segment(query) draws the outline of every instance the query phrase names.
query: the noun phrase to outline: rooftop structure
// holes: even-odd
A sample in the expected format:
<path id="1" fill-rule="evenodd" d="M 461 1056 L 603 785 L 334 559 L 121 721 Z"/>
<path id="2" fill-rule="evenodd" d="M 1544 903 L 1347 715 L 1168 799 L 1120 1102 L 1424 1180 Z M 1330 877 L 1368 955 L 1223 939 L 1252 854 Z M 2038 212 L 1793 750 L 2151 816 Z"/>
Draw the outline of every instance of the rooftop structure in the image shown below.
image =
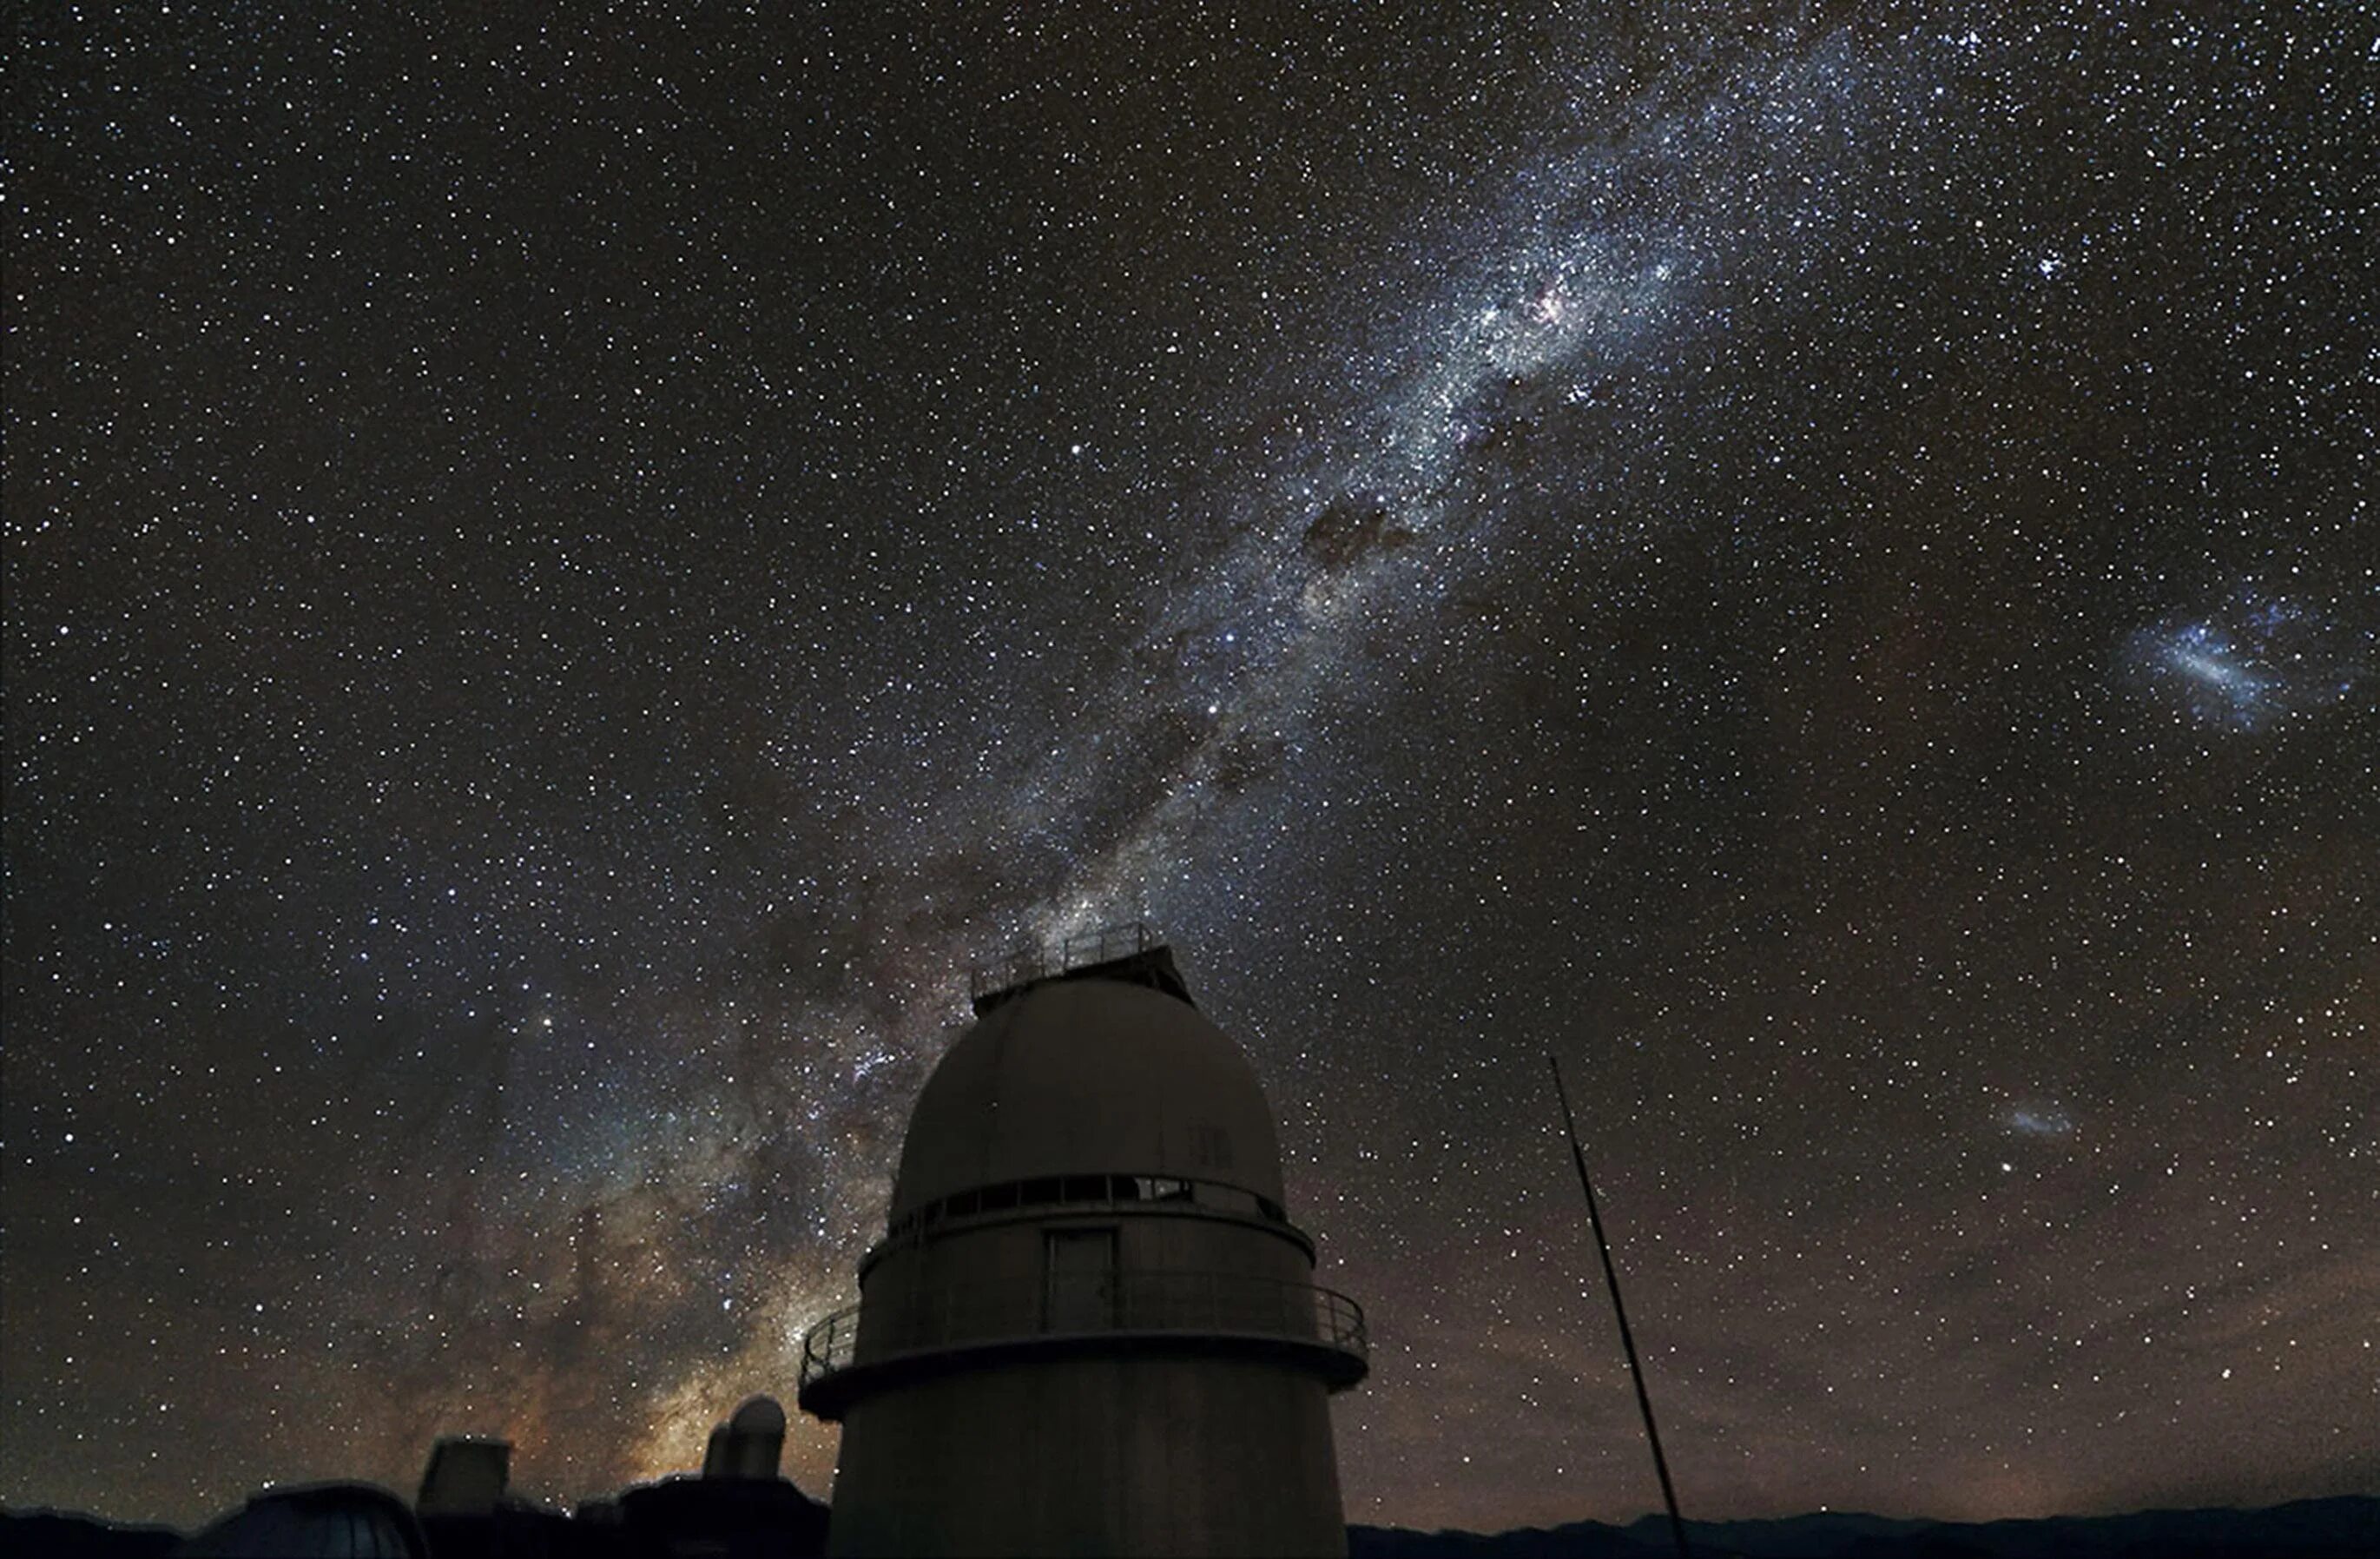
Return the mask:
<path id="1" fill-rule="evenodd" d="M 426 1467 L 415 1507 L 420 1516 L 483 1516 L 492 1513 L 506 1494 L 512 1446 L 505 1440 L 473 1436 L 449 1436 L 437 1440 Z"/>
<path id="2" fill-rule="evenodd" d="M 1103 979 L 1157 989 L 1196 1006 L 1169 948 L 1149 924 L 1136 920 L 1072 935 L 1047 945 L 1037 944 L 970 970 L 970 998 L 978 1017 L 1038 986 L 1058 980 Z"/>

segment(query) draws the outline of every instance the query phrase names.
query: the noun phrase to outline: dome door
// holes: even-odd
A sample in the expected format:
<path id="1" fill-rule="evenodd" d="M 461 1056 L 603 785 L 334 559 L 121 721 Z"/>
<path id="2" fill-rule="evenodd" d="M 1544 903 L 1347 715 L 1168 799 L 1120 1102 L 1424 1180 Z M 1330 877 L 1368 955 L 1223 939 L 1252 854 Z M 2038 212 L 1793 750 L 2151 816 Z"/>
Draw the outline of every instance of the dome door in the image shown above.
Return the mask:
<path id="1" fill-rule="evenodd" d="M 1114 1228 L 1074 1228 L 1045 1230 L 1045 1331 L 1053 1334 L 1106 1331 L 1115 1328 L 1117 1303 L 1117 1236 Z"/>

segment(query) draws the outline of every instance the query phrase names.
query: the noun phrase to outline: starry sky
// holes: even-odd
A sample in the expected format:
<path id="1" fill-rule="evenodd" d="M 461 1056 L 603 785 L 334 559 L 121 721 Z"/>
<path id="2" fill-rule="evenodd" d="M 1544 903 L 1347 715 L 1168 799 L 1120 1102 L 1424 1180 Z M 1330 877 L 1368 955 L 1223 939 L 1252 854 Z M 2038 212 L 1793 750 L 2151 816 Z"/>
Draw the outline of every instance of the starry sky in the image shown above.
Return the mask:
<path id="1" fill-rule="evenodd" d="M 1427 5 L 286 7 L 19 6 L 5 48 L 6 902 L 0 1499 L 194 1524 L 269 1479 L 361 1475 L 408 1491 L 437 1432 L 508 1434 L 519 1488 L 565 1501 L 698 1463 L 708 1427 L 752 1391 L 790 1396 L 800 1330 L 853 1295 L 915 1091 L 965 1012 L 967 967 L 1027 941 L 1146 915 L 1264 1076 L 1286 1139 L 1291 1211 L 1373 1321 L 1374 1375 L 1335 1409 L 1351 1519 L 1476 1529 L 1640 1514 L 1658 1503 L 1545 1071 L 1569 1070 L 1684 1507 L 1707 1517 L 1849 1507 L 1967 1518 L 2380 1489 L 2380 18 L 2364 4 Z M 797 1417 L 787 1470 L 825 1493 L 832 1433 Z"/>

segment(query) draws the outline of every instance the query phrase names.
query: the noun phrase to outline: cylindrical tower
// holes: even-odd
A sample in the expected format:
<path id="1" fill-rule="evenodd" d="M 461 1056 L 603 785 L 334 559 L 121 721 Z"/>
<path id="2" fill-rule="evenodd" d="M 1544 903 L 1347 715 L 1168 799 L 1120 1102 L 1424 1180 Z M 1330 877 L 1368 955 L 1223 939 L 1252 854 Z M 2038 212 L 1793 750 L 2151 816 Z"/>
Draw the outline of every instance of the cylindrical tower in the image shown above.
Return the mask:
<path id="1" fill-rule="evenodd" d="M 1256 1075 L 1233 1041 L 1195 1010 L 1167 950 L 1128 927 L 1124 948 L 978 993 L 978 1020 L 943 1056 L 912 1112 L 884 1238 L 861 1261 L 861 1304 L 816 1326 L 806 1339 L 799 1404 L 844 1428 L 828 1539 L 830 1553 L 1343 1554 L 1345 1531 L 1326 1396 L 1366 1374 L 1364 1319 L 1353 1301 L 1313 1285 L 1313 1242 L 1286 1218 L 1275 1131 Z"/>

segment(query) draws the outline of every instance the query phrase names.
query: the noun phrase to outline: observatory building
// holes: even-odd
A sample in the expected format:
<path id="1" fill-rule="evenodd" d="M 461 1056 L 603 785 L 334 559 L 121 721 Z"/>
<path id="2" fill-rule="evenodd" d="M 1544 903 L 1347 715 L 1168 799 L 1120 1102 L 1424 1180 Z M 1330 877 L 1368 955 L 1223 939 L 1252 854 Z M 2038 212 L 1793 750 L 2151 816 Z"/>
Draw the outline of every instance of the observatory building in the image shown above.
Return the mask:
<path id="1" fill-rule="evenodd" d="M 909 1122 L 884 1236 L 860 1261 L 861 1304 L 825 1319 L 805 1337 L 798 1403 L 844 1428 L 828 1536 L 829 1553 L 1337 1554 L 1347 1544 L 1327 1398 L 1366 1373 L 1365 1321 L 1353 1301 L 1313 1285 L 1314 1243 L 1286 1217 L 1275 1129 L 1256 1074 L 1234 1042 L 1196 1010 L 1169 951 L 1142 926 L 1123 926 L 976 978 L 976 1023 L 957 1039 L 926 1084 Z"/>
<path id="2" fill-rule="evenodd" d="M 782 1407 L 771 1397 L 755 1396 L 746 1401 L 729 1419 L 714 1427 L 709 1441 L 703 1470 L 704 1479 L 777 1480 L 787 1423 Z"/>

